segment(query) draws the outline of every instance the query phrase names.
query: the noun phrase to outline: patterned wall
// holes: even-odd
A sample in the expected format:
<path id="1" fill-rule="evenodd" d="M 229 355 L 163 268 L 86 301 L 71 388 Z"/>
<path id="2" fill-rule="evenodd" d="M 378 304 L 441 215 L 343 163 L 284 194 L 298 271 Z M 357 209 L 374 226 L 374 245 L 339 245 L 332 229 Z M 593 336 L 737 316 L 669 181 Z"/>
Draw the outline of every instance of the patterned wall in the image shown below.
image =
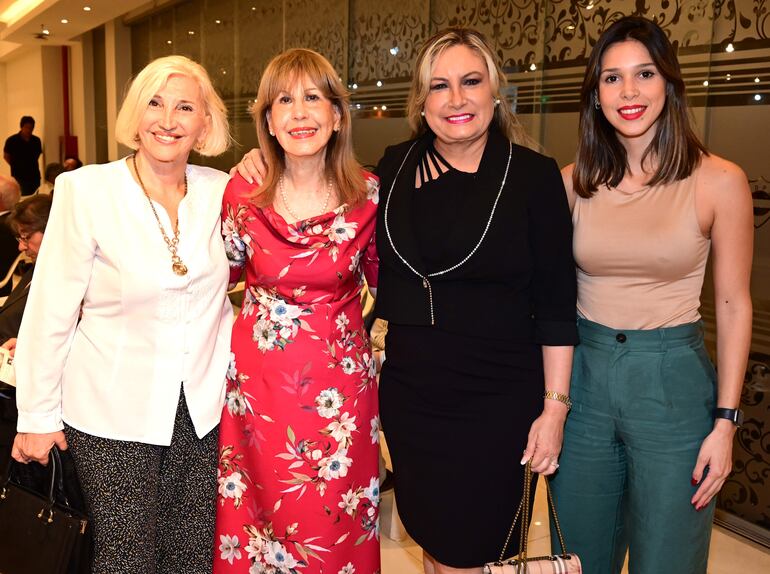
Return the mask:
<path id="1" fill-rule="evenodd" d="M 310 46 L 326 55 L 340 72 L 359 82 L 409 77 L 418 47 L 430 33 L 445 26 L 472 26 L 486 33 L 493 42 L 506 68 L 522 68 L 534 61 L 561 64 L 584 59 L 598 36 L 613 21 L 625 14 L 639 14 L 656 20 L 685 51 L 703 51 L 732 42 L 748 46 L 767 45 L 770 38 L 770 0 L 665 0 L 658 2 L 639 0 L 552 0 L 546 2 L 535 0 L 302 0 L 189 0 L 155 14 L 145 21 L 133 24 L 136 41 L 141 43 L 145 58 L 135 58 L 134 67 L 142 67 L 149 59 L 168 53 L 181 51 L 196 56 L 212 53 L 211 60 L 233 60 L 232 44 L 238 45 L 238 62 L 245 64 L 248 59 L 257 67 L 283 46 Z M 395 47 L 400 48 L 396 54 L 390 52 Z"/>

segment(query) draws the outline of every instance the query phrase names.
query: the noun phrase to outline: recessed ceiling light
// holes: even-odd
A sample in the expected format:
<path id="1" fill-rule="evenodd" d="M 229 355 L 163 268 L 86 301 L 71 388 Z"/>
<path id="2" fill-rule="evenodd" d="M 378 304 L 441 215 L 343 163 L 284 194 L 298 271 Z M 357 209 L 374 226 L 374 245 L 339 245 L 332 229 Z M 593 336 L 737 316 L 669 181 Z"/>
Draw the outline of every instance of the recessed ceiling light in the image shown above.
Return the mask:
<path id="1" fill-rule="evenodd" d="M 378 80 L 376 83 L 377 87 L 382 87 L 383 83 L 381 80 Z"/>
<path id="2" fill-rule="evenodd" d="M 42 34 L 47 35 L 51 34 L 50 33 L 50 32 L 47 28 L 43 28 L 42 30 Z"/>
<path id="3" fill-rule="evenodd" d="M 194 35 L 195 33 L 195 31 L 193 30 L 188 30 L 188 35 Z"/>
<path id="4" fill-rule="evenodd" d="M 760 79 L 759 77 L 755 77 L 754 82 L 756 83 L 760 83 Z"/>
<path id="5" fill-rule="evenodd" d="M 83 10 L 87 12 L 89 12 L 93 9 L 89 6 L 87 5 L 83 7 Z"/>
<path id="6" fill-rule="evenodd" d="M 387 110 L 387 106 L 385 105 L 384 105 L 380 108 L 383 110 Z"/>
<path id="7" fill-rule="evenodd" d="M 166 44 L 167 43 L 169 45 L 173 44 L 172 43 L 172 40 L 167 40 Z"/>
<path id="8" fill-rule="evenodd" d="M 219 24 L 218 25 L 222 23 L 222 22 L 220 19 L 216 19 L 215 22 L 215 24 Z"/>
<path id="9" fill-rule="evenodd" d="M 730 53 L 734 52 L 735 49 L 732 43 L 728 43 L 725 49 L 726 52 Z"/>
<path id="10" fill-rule="evenodd" d="M 357 83 L 353 83 L 352 85 L 352 89 L 355 90 L 359 87 L 358 86 Z"/>
<path id="11" fill-rule="evenodd" d="M 537 67 L 535 63 L 534 62 L 530 65 L 529 69 L 532 71 L 536 71 L 537 69 Z"/>
<path id="12" fill-rule="evenodd" d="M 62 20 L 61 18 L 61 23 L 64 24 L 68 24 L 69 22 L 69 20 L 65 18 L 63 18 Z"/>
<path id="13" fill-rule="evenodd" d="M 703 81 L 703 86 L 709 86 L 709 82 L 710 81 L 707 80 Z"/>
<path id="14" fill-rule="evenodd" d="M 761 101 L 762 97 L 760 94 L 756 94 L 755 96 L 754 94 L 754 100 L 757 101 Z"/>
<path id="15" fill-rule="evenodd" d="M 729 74 L 726 74 L 726 80 L 729 81 L 731 80 L 731 74 L 727 73 Z"/>

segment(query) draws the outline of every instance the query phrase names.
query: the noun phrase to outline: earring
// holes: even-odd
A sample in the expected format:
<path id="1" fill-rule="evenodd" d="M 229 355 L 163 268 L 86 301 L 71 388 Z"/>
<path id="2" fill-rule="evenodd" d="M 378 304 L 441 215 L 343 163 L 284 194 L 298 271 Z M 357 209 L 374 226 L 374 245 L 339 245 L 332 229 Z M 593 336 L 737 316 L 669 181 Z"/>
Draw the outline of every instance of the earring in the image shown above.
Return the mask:
<path id="1" fill-rule="evenodd" d="M 497 106 L 501 103 L 501 100 L 498 98 L 493 97 L 494 105 Z"/>
<path id="2" fill-rule="evenodd" d="M 334 132 L 339 132 L 340 130 L 340 126 L 335 126 L 333 129 Z"/>
<path id="3" fill-rule="evenodd" d="M 275 134 L 272 129 L 269 129 L 269 132 L 270 136 L 275 136 Z"/>
<path id="4" fill-rule="evenodd" d="M 420 114 L 423 118 L 425 115 L 425 113 L 423 109 L 420 113 Z"/>
<path id="5" fill-rule="evenodd" d="M 597 91 L 594 91 L 593 96 L 593 100 L 594 108 L 597 110 L 601 109 L 601 105 L 598 98 L 598 94 Z"/>

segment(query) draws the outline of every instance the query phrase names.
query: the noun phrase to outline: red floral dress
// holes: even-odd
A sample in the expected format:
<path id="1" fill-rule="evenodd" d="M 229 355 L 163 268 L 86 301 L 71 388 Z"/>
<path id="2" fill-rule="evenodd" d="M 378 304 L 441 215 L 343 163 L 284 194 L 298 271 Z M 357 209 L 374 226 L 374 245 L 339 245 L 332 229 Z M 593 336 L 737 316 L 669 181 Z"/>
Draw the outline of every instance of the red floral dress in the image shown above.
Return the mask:
<path id="1" fill-rule="evenodd" d="M 214 572 L 261 574 L 370 574 L 379 572 L 378 504 L 380 499 L 378 473 L 379 422 L 374 362 L 361 314 L 360 295 L 365 276 L 371 286 L 376 286 L 377 261 L 374 237 L 379 182 L 366 172 L 367 201 L 350 211 L 344 206 L 326 214 L 289 225 L 272 207 L 258 208 L 243 196 L 254 188 L 238 176 L 229 182 L 224 196 L 222 215 L 224 240 L 231 268 L 231 281 L 236 281 L 246 265 L 246 287 L 242 310 L 234 325 L 226 399 L 221 425 Z"/>

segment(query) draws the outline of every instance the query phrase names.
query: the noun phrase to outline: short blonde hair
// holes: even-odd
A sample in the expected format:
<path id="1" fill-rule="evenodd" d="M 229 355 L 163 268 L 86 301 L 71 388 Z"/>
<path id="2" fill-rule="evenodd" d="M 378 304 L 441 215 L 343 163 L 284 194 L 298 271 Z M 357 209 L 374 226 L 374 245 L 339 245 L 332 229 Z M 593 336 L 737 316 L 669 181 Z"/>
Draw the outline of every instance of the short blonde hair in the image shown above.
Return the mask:
<path id="1" fill-rule="evenodd" d="M 501 88 L 507 84 L 507 80 L 495 57 L 492 49 L 483 34 L 470 28 L 448 28 L 438 32 L 425 42 L 418 55 L 407 104 L 407 120 L 415 135 L 420 135 L 430 129 L 424 117 L 421 113 L 429 93 L 431 75 L 436 62 L 443 52 L 449 48 L 460 45 L 468 48 L 475 52 L 484 60 L 489 74 L 493 97 L 501 102 L 495 109 L 492 120 L 509 140 L 517 144 L 536 149 L 538 145 L 526 132 L 501 93 Z"/>
<path id="2" fill-rule="evenodd" d="M 349 94 L 332 65 L 320 54 L 309 49 L 293 48 L 278 55 L 269 62 L 261 78 L 256 102 L 250 110 L 255 123 L 260 148 L 265 156 L 268 170 L 263 183 L 253 196 L 259 206 L 270 205 L 274 199 L 278 180 L 285 167 L 283 149 L 276 138 L 270 135 L 267 117 L 274 101 L 282 91 L 290 89 L 293 83 L 307 77 L 339 112 L 340 120 L 339 131 L 332 134 L 326 148 L 326 172 L 337 188 L 340 202 L 353 207 L 364 201 L 368 194 L 361 167 L 355 157 L 352 140 L 352 123 L 349 107 Z"/>
<path id="3" fill-rule="evenodd" d="M 202 145 L 194 149 L 203 156 L 217 156 L 227 150 L 231 143 L 226 107 L 214 88 L 207 72 L 201 65 L 188 58 L 176 54 L 156 59 L 143 68 L 131 83 L 117 117 L 115 131 L 118 142 L 134 150 L 138 149 L 138 127 L 150 101 L 174 74 L 191 78 L 198 84 L 205 114 L 211 120 Z"/>

